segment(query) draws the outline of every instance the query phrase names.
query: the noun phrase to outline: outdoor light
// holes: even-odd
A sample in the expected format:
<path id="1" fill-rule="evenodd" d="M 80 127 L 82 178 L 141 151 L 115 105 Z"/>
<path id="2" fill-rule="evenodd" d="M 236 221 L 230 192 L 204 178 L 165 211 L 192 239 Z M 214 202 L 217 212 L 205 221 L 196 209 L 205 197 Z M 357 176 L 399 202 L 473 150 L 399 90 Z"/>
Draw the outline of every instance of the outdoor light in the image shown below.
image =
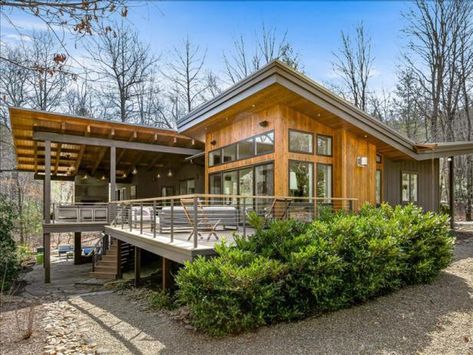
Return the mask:
<path id="1" fill-rule="evenodd" d="M 161 177 L 160 173 L 158 172 L 156 176 L 158 180 L 159 179 L 161 178 Z"/>
<path id="2" fill-rule="evenodd" d="M 127 176 L 127 174 L 125 173 L 121 176 L 124 178 L 128 177 Z"/>
<path id="3" fill-rule="evenodd" d="M 212 145 L 216 145 L 216 140 L 213 140 L 209 143 Z"/>
<path id="4" fill-rule="evenodd" d="M 86 174 L 85 173 L 83 177 L 84 181 L 86 179 L 88 179 L 88 175 Z"/>
<path id="5" fill-rule="evenodd" d="M 452 159 L 453 158 L 449 157 L 447 159 L 448 162 L 452 161 Z"/>
<path id="6" fill-rule="evenodd" d="M 168 176 L 168 177 L 172 177 L 173 175 L 171 169 L 169 169 Z"/>
<path id="7" fill-rule="evenodd" d="M 264 120 L 265 121 L 262 121 L 258 124 L 262 127 L 267 127 L 268 125 L 268 121 Z"/>
<path id="8" fill-rule="evenodd" d="M 132 171 L 132 174 L 135 175 L 138 173 L 137 169 L 135 166 Z"/>
<path id="9" fill-rule="evenodd" d="M 359 157 L 357 157 L 357 165 L 360 167 L 366 167 L 368 164 L 368 158 L 363 156 Z"/>
<path id="10" fill-rule="evenodd" d="M 105 175 L 102 175 L 101 180 L 103 181 L 107 180 L 106 179 Z"/>

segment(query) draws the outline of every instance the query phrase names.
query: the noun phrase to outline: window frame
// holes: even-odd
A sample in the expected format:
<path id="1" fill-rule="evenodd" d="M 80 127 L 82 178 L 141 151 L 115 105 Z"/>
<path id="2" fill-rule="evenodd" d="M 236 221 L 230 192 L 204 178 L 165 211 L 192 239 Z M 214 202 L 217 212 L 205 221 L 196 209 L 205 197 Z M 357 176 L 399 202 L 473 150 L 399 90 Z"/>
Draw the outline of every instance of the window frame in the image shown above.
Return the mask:
<path id="1" fill-rule="evenodd" d="M 315 181 L 315 186 L 314 193 L 316 198 L 331 199 L 333 198 L 334 192 L 333 190 L 334 172 L 333 164 L 329 163 L 325 163 L 317 162 L 316 167 L 316 173 L 314 177 Z M 330 182 L 330 186 L 331 196 L 319 196 L 315 193 L 316 191 L 315 190 L 317 187 L 317 175 L 319 166 L 330 166 L 331 170 Z"/>
<path id="2" fill-rule="evenodd" d="M 324 134 L 318 134 L 317 132 L 316 136 L 316 140 L 315 143 L 316 147 L 315 148 L 317 157 L 318 156 L 333 157 L 333 136 Z M 318 140 L 319 137 L 330 138 L 330 143 L 331 141 L 330 148 L 330 152 L 332 153 L 328 154 L 320 153 L 319 149 Z"/>
<path id="3" fill-rule="evenodd" d="M 299 160 L 295 159 L 288 159 L 288 168 L 287 172 L 288 172 L 287 178 L 288 196 L 293 197 L 311 198 L 315 197 L 315 176 L 314 178 L 315 166 L 317 164 L 312 161 Z M 296 163 L 300 162 L 310 164 L 311 167 L 312 179 L 310 179 L 312 184 L 312 194 L 308 196 L 291 196 L 290 179 L 291 166 L 291 162 L 296 162 Z"/>
<path id="4" fill-rule="evenodd" d="M 229 169 L 216 172 L 208 174 L 209 178 L 208 179 L 208 191 L 212 190 L 211 189 L 210 182 L 210 176 L 215 175 L 220 175 L 221 187 L 223 189 L 223 174 L 236 171 L 237 173 L 237 179 L 239 183 L 240 177 L 240 170 L 244 170 L 252 167 L 253 173 L 253 192 L 257 191 L 256 190 L 256 177 L 255 179 L 256 170 L 255 172 L 256 167 L 273 164 L 273 174 L 272 179 L 273 193 L 275 188 L 275 173 L 274 160 L 270 160 L 256 164 L 250 164 L 236 168 Z M 238 182 L 238 187 L 237 195 L 241 194 L 240 193 L 240 187 Z M 223 191 L 221 191 L 221 195 L 224 195 Z M 265 194 L 260 196 L 266 196 Z"/>
<path id="5" fill-rule="evenodd" d="M 377 174 L 378 174 L 379 171 L 380 177 L 380 189 L 379 193 L 380 197 L 379 201 L 380 202 L 376 201 L 375 200 L 376 206 L 377 205 L 381 205 L 383 202 L 383 181 L 384 177 L 383 170 L 381 169 L 376 169 L 375 174 Z M 375 199 L 376 200 L 376 194 L 378 193 L 376 184 L 377 176 L 375 175 Z M 401 180 L 402 180 L 402 176 L 401 175 Z M 402 195 L 401 198 L 402 200 Z M 402 181 L 401 182 L 402 185 Z"/>
<path id="6" fill-rule="evenodd" d="M 403 205 L 411 203 L 417 204 L 419 200 L 419 174 L 417 171 L 403 170 L 402 169 L 400 176 L 400 199 L 401 205 Z M 403 200 L 402 191 L 403 193 L 403 175 L 408 173 L 409 177 L 409 181 L 408 185 L 409 191 L 409 201 L 407 201 Z M 416 195 L 414 201 L 412 198 L 411 183 L 411 179 L 414 174 L 416 177 Z"/>
<path id="7" fill-rule="evenodd" d="M 272 150 L 268 152 L 257 154 L 257 146 L 256 139 L 257 137 L 273 133 L 273 140 L 275 136 L 275 129 L 257 134 L 240 140 L 223 146 L 209 151 L 206 155 L 207 155 L 207 166 L 212 167 L 219 166 L 252 158 L 269 154 L 273 154 L 275 151 L 275 142 L 274 142 Z M 252 139 L 253 151 L 253 155 L 249 157 L 241 158 L 239 156 L 239 143 L 244 142 Z M 233 145 L 236 145 L 236 159 L 227 162 L 223 162 L 223 149 Z M 210 165 L 209 155 L 216 151 L 220 151 L 220 158 L 221 162 L 217 164 Z M 248 164 L 251 165 L 253 164 Z"/>
<path id="8" fill-rule="evenodd" d="M 310 155 L 314 155 L 315 151 L 314 146 L 315 141 L 314 140 L 314 134 L 315 133 L 306 131 L 295 129 L 289 128 L 288 131 L 288 151 L 292 153 L 305 154 Z M 294 150 L 291 149 L 291 132 L 301 133 L 306 134 L 311 136 L 312 140 L 311 148 L 311 152 L 309 152 Z"/>

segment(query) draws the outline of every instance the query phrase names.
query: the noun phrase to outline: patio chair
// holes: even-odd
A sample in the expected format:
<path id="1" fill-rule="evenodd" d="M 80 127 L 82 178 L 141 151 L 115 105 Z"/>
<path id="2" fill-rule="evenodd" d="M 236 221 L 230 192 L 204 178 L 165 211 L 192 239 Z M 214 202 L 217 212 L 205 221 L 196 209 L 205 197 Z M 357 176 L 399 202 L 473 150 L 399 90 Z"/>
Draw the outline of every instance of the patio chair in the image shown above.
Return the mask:
<path id="1" fill-rule="evenodd" d="M 285 219 L 287 218 L 289 213 L 289 209 L 292 203 L 292 199 L 280 198 L 274 198 L 274 199 L 270 208 L 270 209 L 265 212 L 264 218 L 267 220 L 281 219 Z"/>
<path id="2" fill-rule="evenodd" d="M 203 239 L 202 235 L 198 230 L 208 230 L 209 232 L 207 239 L 208 242 L 213 235 L 218 241 L 219 239 L 216 230 L 220 223 L 220 219 L 214 221 L 210 221 L 204 207 L 202 205 L 198 199 L 197 205 L 198 206 L 194 206 L 194 198 L 181 198 L 180 201 L 187 219 L 192 228 L 192 230 L 187 239 L 190 240 L 194 235 L 194 230 L 197 230 L 197 237 Z M 196 222 L 194 216 L 194 208 L 197 207 L 197 213 L 198 217 Z"/>

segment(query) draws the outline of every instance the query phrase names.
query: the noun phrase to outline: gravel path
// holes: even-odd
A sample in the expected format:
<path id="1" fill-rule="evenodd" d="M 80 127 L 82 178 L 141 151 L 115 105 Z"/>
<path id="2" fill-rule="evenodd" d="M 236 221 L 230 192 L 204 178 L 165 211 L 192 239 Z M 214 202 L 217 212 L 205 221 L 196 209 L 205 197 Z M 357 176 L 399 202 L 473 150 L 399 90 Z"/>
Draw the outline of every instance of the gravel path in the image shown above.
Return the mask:
<path id="1" fill-rule="evenodd" d="M 3 312 L 0 324 L 0 353 L 17 354 L 38 354 L 45 350 L 50 353 L 68 353 L 70 347 L 63 348 L 64 341 L 59 343 L 59 352 L 54 334 L 60 339 L 66 337 L 66 344 L 73 346 L 78 353 L 114 354 L 259 354 L 415 354 L 473 354 L 473 235 L 465 235 L 457 240 L 454 263 L 432 284 L 405 288 L 393 294 L 373 300 L 363 305 L 290 324 L 280 324 L 238 336 L 214 339 L 187 329 L 167 314 L 146 310 L 143 305 L 120 294 L 104 291 L 75 294 L 71 292 L 43 299 L 44 304 L 38 307 L 37 313 L 41 320 L 39 328 L 28 341 L 20 341 L 7 336 L 14 316 L 13 312 Z M 71 334 L 75 334 L 73 340 L 67 339 Z"/>
<path id="2" fill-rule="evenodd" d="M 388 296 L 382 297 L 363 305 L 294 323 L 262 328 L 253 333 L 219 339 L 213 339 L 186 329 L 166 314 L 144 311 L 142 306 L 116 293 L 104 295 L 99 294 L 72 298 L 69 302 L 92 320 L 87 327 L 105 347 L 115 354 L 150 354 L 159 352 L 176 354 L 305 354 L 326 353 L 349 354 L 357 353 L 402 354 L 420 353 L 427 354 L 473 354 L 473 237 L 458 239 L 455 255 L 455 261 L 433 284 L 409 287 Z"/>

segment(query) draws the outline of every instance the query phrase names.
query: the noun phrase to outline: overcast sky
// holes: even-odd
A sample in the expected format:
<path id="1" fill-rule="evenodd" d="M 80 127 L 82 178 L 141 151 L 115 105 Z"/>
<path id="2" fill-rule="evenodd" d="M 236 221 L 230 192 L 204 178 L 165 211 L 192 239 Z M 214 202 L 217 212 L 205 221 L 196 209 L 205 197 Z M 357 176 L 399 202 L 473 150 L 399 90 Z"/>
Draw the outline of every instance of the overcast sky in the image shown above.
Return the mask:
<path id="1" fill-rule="evenodd" d="M 241 34 L 251 41 L 263 22 L 269 27 L 277 27 L 280 33 L 287 31 L 287 37 L 301 57 L 305 73 L 313 79 L 322 83 L 332 81 L 334 74 L 332 68 L 333 53 L 340 45 L 340 31 L 353 32 L 355 25 L 363 21 L 372 41 L 375 60 L 371 88 L 378 90 L 382 88 L 389 90 L 394 86 L 396 66 L 399 62 L 401 51 L 406 42 L 401 31 L 405 24 L 401 12 L 408 10 L 412 3 L 397 1 L 367 1 L 363 2 L 347 1 L 319 2 L 192 2 L 179 1 L 173 2 L 145 2 L 131 1 L 128 20 L 139 32 L 143 41 L 149 43 L 153 51 L 165 61 L 174 46 L 178 46 L 187 35 L 204 49 L 207 49 L 207 67 L 219 74 L 223 73 L 223 53 L 231 50 L 233 39 Z M 32 17 L 16 10 L 8 16 L 23 27 L 24 32 L 43 26 Z M 16 31 L 2 17 L 1 30 L 2 41 L 11 44 L 18 40 Z M 71 51 L 75 51 L 71 43 Z"/>

